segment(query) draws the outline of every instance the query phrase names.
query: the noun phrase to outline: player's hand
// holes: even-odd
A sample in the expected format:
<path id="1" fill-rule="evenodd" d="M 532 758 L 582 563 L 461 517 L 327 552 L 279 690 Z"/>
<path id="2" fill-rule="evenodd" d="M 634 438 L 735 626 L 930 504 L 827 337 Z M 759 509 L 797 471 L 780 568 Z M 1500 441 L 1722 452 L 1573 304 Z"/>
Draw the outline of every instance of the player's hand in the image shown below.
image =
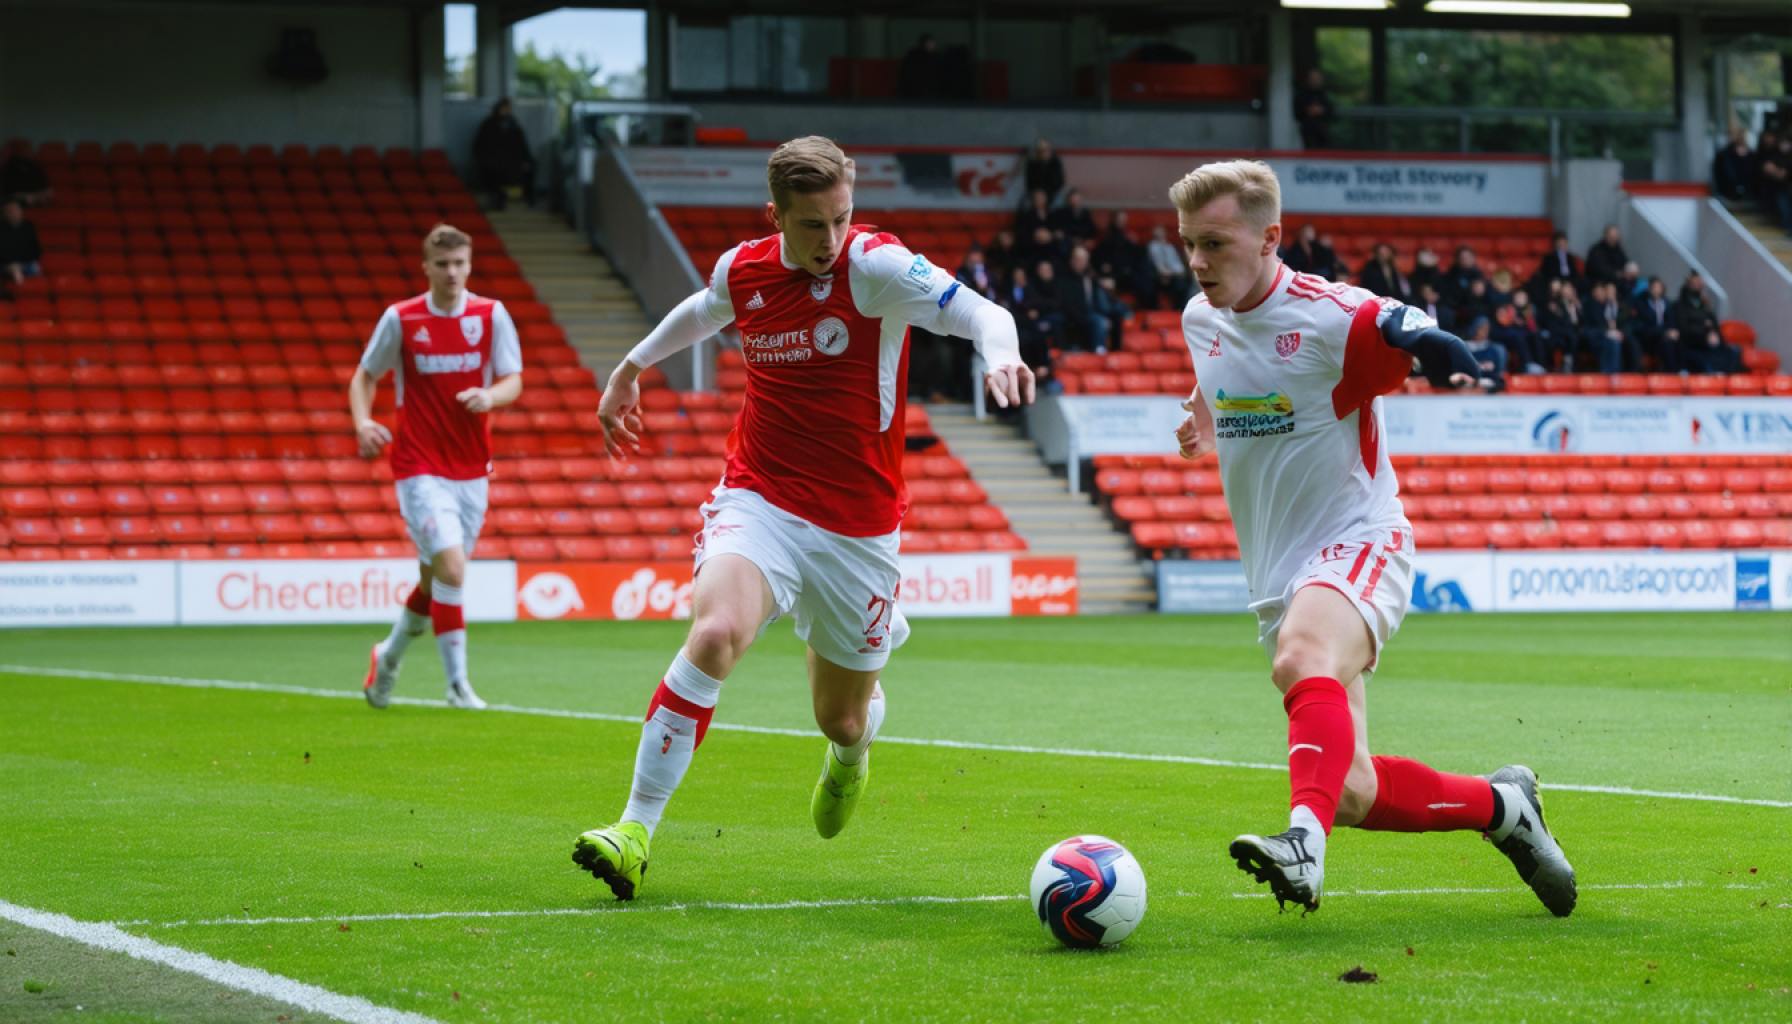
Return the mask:
<path id="1" fill-rule="evenodd" d="M 1190 414 L 1175 431 L 1181 457 L 1188 460 L 1198 460 L 1216 449 L 1216 443 L 1211 413 L 1198 393 L 1181 403 L 1181 407 Z"/>
<path id="2" fill-rule="evenodd" d="M 489 390 L 481 387 L 472 387 L 457 393 L 456 398 L 467 412 L 475 414 L 490 412 L 494 406 Z"/>
<path id="3" fill-rule="evenodd" d="M 392 438 L 390 431 L 382 423 L 369 419 L 358 424 L 356 430 L 359 453 L 361 457 L 369 459 L 377 457 Z"/>
<path id="4" fill-rule="evenodd" d="M 1033 404 L 1036 393 L 1036 379 L 1033 371 L 1023 364 L 1011 364 L 992 368 L 985 376 L 986 389 L 998 408 L 1008 408 Z"/>
<path id="5" fill-rule="evenodd" d="M 607 452 L 613 458 L 639 453 L 642 424 L 639 412 L 640 392 L 638 382 L 633 377 L 623 381 L 613 374 L 601 397 L 598 413 Z"/>

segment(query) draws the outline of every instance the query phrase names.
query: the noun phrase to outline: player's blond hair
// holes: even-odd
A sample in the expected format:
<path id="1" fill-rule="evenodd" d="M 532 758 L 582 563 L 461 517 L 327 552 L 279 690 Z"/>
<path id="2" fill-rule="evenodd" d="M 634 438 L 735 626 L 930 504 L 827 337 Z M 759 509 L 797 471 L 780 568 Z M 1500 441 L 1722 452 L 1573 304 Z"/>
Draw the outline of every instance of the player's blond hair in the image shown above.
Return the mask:
<path id="1" fill-rule="evenodd" d="M 779 210 L 785 209 L 793 193 L 808 194 L 825 191 L 843 182 L 851 186 L 856 176 L 855 164 L 833 140 L 818 136 L 807 136 L 784 142 L 774 151 L 768 162 L 767 174 L 768 186 L 774 203 Z"/>
<path id="2" fill-rule="evenodd" d="M 1236 196 L 1240 211 L 1244 218 L 1258 228 L 1267 228 L 1280 220 L 1281 200 L 1279 183 L 1272 169 L 1261 161 L 1240 159 L 1205 164 L 1187 174 L 1170 188 L 1169 197 L 1180 213 L 1191 214 L 1215 200 L 1228 195 Z"/>
<path id="3" fill-rule="evenodd" d="M 472 243 L 471 236 L 455 227 L 446 223 L 439 223 L 432 227 L 423 240 L 422 247 L 423 256 L 426 261 L 434 251 L 446 252 L 462 248 L 470 248 Z"/>

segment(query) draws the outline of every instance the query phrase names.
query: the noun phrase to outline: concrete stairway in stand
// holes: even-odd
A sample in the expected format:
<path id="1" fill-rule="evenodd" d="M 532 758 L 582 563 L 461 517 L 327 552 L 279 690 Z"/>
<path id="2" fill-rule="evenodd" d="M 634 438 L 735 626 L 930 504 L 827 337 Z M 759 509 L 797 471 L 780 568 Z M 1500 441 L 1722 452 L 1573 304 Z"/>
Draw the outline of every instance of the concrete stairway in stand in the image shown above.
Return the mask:
<path id="1" fill-rule="evenodd" d="M 1123 613 L 1149 611 L 1155 603 L 1155 582 L 1138 557 L 1129 536 L 1118 531 L 1087 494 L 1070 494 L 1066 480 L 1052 472 L 1042 461 L 1035 446 L 1016 428 L 993 420 L 977 422 L 968 405 L 934 404 L 926 406 L 933 428 L 1008 517 L 1015 532 L 1029 542 L 1031 555 L 1075 557 L 1078 561 L 1080 609 L 1083 613 Z"/>
<path id="2" fill-rule="evenodd" d="M 1792 269 L 1792 236 L 1789 236 L 1753 205 L 1727 204 L 1730 213 L 1776 258 L 1789 269 Z M 1678 285 L 1670 282 L 1670 295 L 1677 294 Z"/>
<path id="3" fill-rule="evenodd" d="M 488 211 L 487 218 L 541 301 L 549 306 L 585 365 L 595 373 L 600 385 L 626 354 L 653 328 L 635 297 L 606 260 L 557 214 L 513 206 L 504 211 Z M 478 291 L 476 254 L 472 289 Z M 523 338 L 526 363 L 528 338 Z"/>

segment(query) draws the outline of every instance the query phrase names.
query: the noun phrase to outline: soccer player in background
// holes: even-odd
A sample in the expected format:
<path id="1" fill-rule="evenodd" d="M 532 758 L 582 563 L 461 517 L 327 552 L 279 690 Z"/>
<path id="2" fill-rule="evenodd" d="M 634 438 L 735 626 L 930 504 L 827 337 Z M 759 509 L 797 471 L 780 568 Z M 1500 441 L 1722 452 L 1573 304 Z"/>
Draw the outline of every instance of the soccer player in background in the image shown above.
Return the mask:
<path id="1" fill-rule="evenodd" d="M 829 839 L 848 823 L 868 777 L 868 749 L 885 715 L 878 675 L 909 630 L 897 606 L 899 527 L 908 503 L 903 471 L 908 326 L 971 339 L 989 367 L 986 386 L 999 408 L 1032 402 L 1035 380 L 1020 357 L 1012 316 L 886 233 L 852 223 L 854 165 L 831 140 L 810 136 L 781 144 L 769 158 L 767 218 L 777 233 L 737 245 L 719 258 L 708 286 L 680 303 L 612 373 L 598 409 L 611 455 L 639 452 L 639 374 L 733 323 L 740 333 L 747 371 L 746 400 L 728 439 L 724 478 L 701 510 L 691 628 L 650 701 L 638 748 L 629 798 L 617 824 L 578 836 L 572 858 L 624 900 L 634 898 L 647 864 L 650 838 L 705 735 L 724 681 L 763 629 L 788 614 L 806 645 L 814 718 L 829 742 L 809 809 L 818 834 Z"/>
<path id="2" fill-rule="evenodd" d="M 466 285 L 471 268 L 471 238 L 448 224 L 437 224 L 423 241 L 423 266 L 430 290 L 388 307 L 380 318 L 350 383 L 349 400 L 361 457 L 374 459 L 388 444 L 401 512 L 420 559 L 420 578 L 386 639 L 373 646 L 363 692 L 371 707 L 386 708 L 408 644 L 432 626 L 447 679 L 446 698 L 451 706 L 475 710 L 486 706 L 470 685 L 462 593 L 468 560 L 485 516 L 491 460 L 489 411 L 515 402 L 522 390 L 520 345 L 516 327 L 501 302 L 468 293 Z M 390 370 L 396 374 L 398 424 L 396 436 L 371 415 L 377 382 Z"/>
<path id="3" fill-rule="evenodd" d="M 1293 272 L 1278 259 L 1280 190 L 1273 171 L 1261 162 L 1238 160 L 1203 165 L 1170 188 L 1188 265 L 1199 291 L 1184 308 L 1183 329 L 1199 384 L 1184 407 L 1191 414 L 1176 431 L 1182 456 L 1193 459 L 1215 450 L 1265 650 L 1288 717 L 1291 812 L 1287 830 L 1269 836 L 1241 835 L 1229 847 L 1238 867 L 1270 887 L 1279 902 L 1320 907 L 1327 839 L 1335 823 L 1388 832 L 1481 831 L 1494 842 L 1553 915 L 1567 916 L 1576 904 L 1575 874 L 1545 826 L 1535 775 L 1528 767 L 1509 765 L 1485 777 L 1446 774 L 1407 759 L 1369 754 L 1365 683 L 1407 610 L 1412 582 L 1412 537 L 1384 440 L 1380 396 L 1400 388 L 1416 360 L 1429 381 L 1439 387 L 1476 388 L 1478 364 L 1464 344 L 1420 310 L 1351 286 Z"/>

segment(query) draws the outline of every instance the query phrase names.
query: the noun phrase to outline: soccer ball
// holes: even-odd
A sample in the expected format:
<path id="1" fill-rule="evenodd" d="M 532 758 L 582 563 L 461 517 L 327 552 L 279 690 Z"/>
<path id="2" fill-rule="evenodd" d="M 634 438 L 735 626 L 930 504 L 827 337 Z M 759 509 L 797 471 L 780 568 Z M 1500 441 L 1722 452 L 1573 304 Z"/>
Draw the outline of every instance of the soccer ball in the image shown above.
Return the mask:
<path id="1" fill-rule="evenodd" d="M 1146 883 L 1141 867 L 1132 854 L 1115 841 L 1099 835 L 1081 835 L 1062 840 L 1046 850 L 1039 859 L 1031 876 L 1030 893 L 1033 906 L 1045 928 L 1068 947 L 1085 949 L 1117 945 L 1134 931 L 1146 911 Z"/>

